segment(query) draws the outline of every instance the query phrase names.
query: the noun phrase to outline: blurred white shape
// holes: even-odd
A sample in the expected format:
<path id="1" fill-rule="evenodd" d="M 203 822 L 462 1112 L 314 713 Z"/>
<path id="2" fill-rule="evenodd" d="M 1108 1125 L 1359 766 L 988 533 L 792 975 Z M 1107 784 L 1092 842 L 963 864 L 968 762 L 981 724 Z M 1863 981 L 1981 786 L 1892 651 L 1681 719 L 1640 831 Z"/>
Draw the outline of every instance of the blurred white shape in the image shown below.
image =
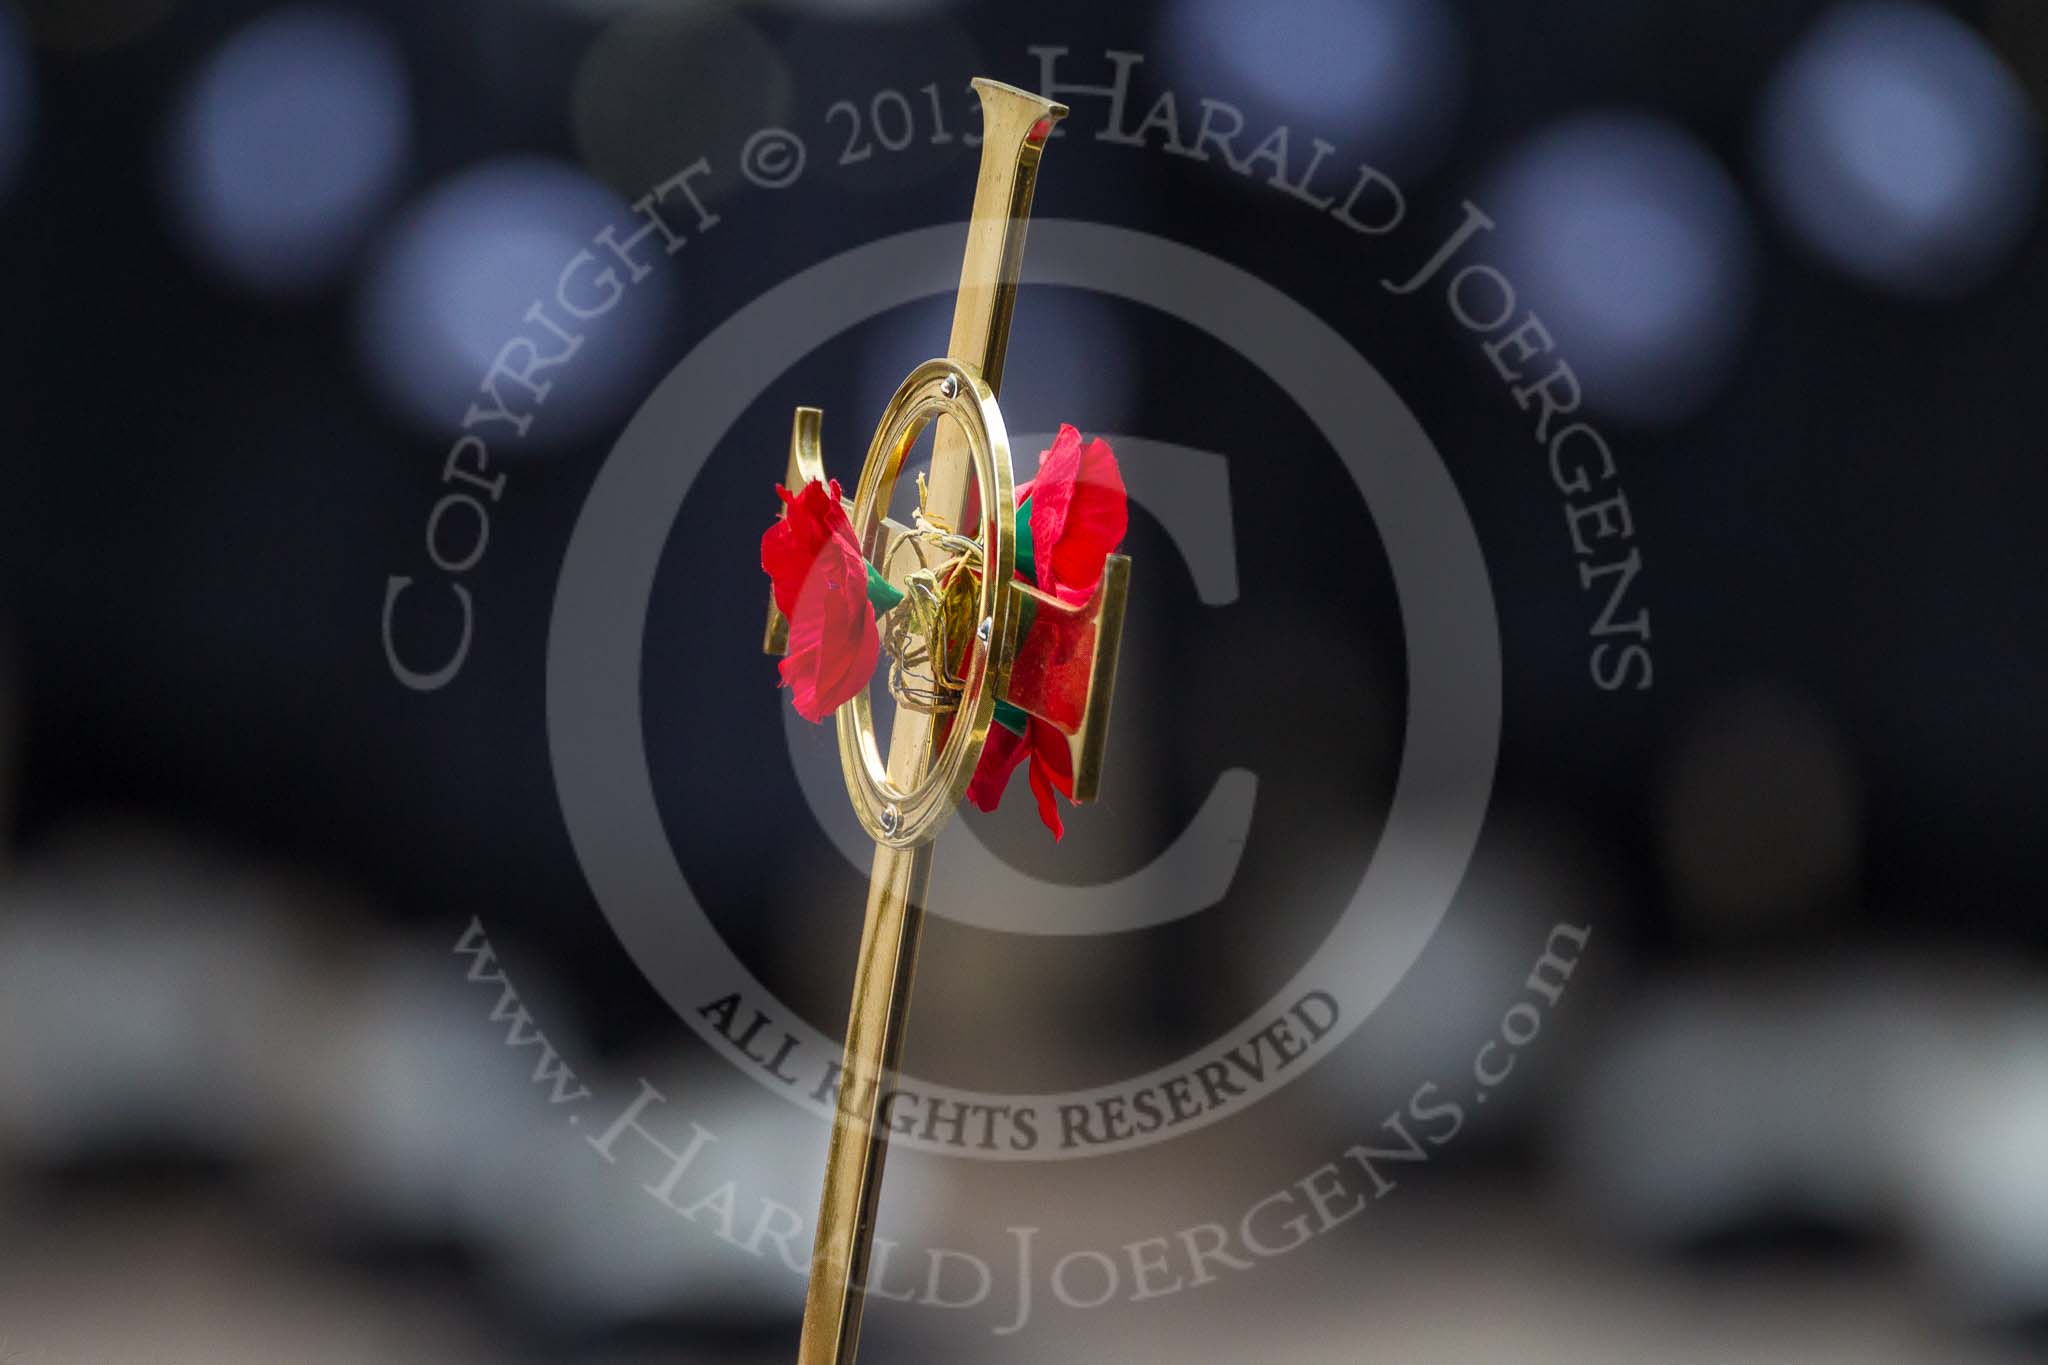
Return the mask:
<path id="1" fill-rule="evenodd" d="M 242 29 L 203 66 L 184 91 L 169 131 L 164 181 L 176 219 L 191 249 L 214 269 L 250 288 L 288 293 L 323 283 L 347 263 L 399 185 L 410 150 L 410 99 L 401 54 L 385 32 L 357 15 L 322 8 L 296 7 L 273 13 Z"/>
<path id="2" fill-rule="evenodd" d="M 154 1182 L 146 1194 L 37 1198 L 7 1212 L 8 1239 L 0 1251 L 0 1277 L 7 1285 L 6 1323 L 0 1353 L 13 1365 L 98 1365 L 102 1362 L 147 1362 L 152 1365 L 349 1365 L 404 1359 L 443 1365 L 504 1365 L 505 1347 L 495 1325 L 478 1320 L 473 1303 L 439 1282 L 382 1277 L 289 1247 L 259 1202 L 202 1183 Z"/>
<path id="3" fill-rule="evenodd" d="M 1617 1041 L 1594 1060 L 1565 1114 L 1560 1154 L 1573 1183 L 1607 1224 L 1630 1237 L 1667 1243 L 1703 1239 L 1745 1227 L 1759 1218 L 1824 1219 L 1842 1227 L 1872 1226 L 1884 1216 L 1892 1154 L 1881 1121 L 1894 1105 L 1902 1047 L 1932 1014 L 1924 992 L 1907 989 L 1911 977 L 1882 971 L 1825 983 L 1801 976 L 1702 978 L 1661 987 L 1630 1015 L 1610 1022 L 1607 1033 Z"/>
<path id="4" fill-rule="evenodd" d="M 1631 1237 L 1676 1241 L 1704 1236 L 1738 1222 L 1769 1202 L 1776 1171 L 1762 1121 L 1798 1099 L 1777 1069 L 1758 1066 L 1759 1059 L 1773 1057 L 1771 1021 L 1751 1016 L 1730 1002 L 1696 992 L 1658 1002 L 1647 1016 L 1630 1019 L 1621 1043 L 1593 1069 L 1562 1146 L 1574 1184 L 1605 1222 Z"/>
<path id="5" fill-rule="evenodd" d="M 1304 159 L 1310 137 L 1322 137 L 1388 172 L 1425 170 L 1445 149 L 1466 95 L 1466 69 L 1461 35 L 1442 0 L 1301 0 L 1277 10 L 1232 0 L 1178 0 L 1161 11 L 1159 45 L 1170 59 L 1160 78 L 1172 85 L 1182 102 L 1183 140 L 1192 140 L 1199 125 L 1203 95 L 1230 105 L 1245 103 L 1253 142 L 1240 144 L 1244 153 L 1266 132 L 1251 111 L 1263 109 L 1300 125 L 1294 129 Z M 1145 112 L 1143 104 L 1130 115 L 1133 123 Z"/>
<path id="6" fill-rule="evenodd" d="M 1824 17 L 1774 79 L 1763 107 L 1758 140 L 1763 170 L 1776 208 L 1814 251 L 1855 276 L 1904 294 L 1928 297 L 1952 296 L 1978 284 L 2010 254 L 2031 216 L 2039 188 L 2041 147 L 2035 114 L 2017 80 L 1976 32 L 1949 13 L 1922 4 L 1872 3 L 1841 8 Z"/>
<path id="7" fill-rule="evenodd" d="M 1437 1078 L 1452 1092 L 1470 1091 L 1476 1047 L 1493 1042 L 1489 1068 L 1512 1062 L 1510 1077 L 1486 1092 L 1485 1107 L 1468 1111 L 1478 1120 L 1458 1143 L 1498 1142 L 1518 1137 L 1551 1096 L 1552 1079 L 1571 1059 L 1584 1022 L 1598 1017 L 1597 979 L 1620 976 L 1622 944 L 1605 932 L 1613 901 L 1613 869 L 1597 840 L 1548 813 L 1510 807 L 1495 811 L 1487 839 L 1472 864 L 1452 913 L 1446 916 L 1393 1001 L 1364 1033 L 1362 1072 Z M 1538 1036 L 1510 1047 L 1502 1032 L 1505 1015 L 1526 1005 L 1542 1015 Z M 1541 977 L 1560 992 L 1555 1000 L 1529 984 L 1540 962 L 1553 951 L 1557 956 Z M 1560 929 L 1585 931 L 1583 942 Z M 1474 1105 L 1473 1092 L 1459 1097 Z"/>
<path id="8" fill-rule="evenodd" d="M 0 5 L 0 195 L 12 190 L 29 152 L 36 116 L 36 92 L 35 69 L 27 36 L 12 6 Z"/>
<path id="9" fill-rule="evenodd" d="M 592 1079 L 597 1098 L 581 1107 L 576 1127 L 563 1119 L 502 1134 L 460 1171 L 457 1187 L 466 1226 L 499 1258 L 510 1287 L 523 1299 L 546 1305 L 549 1316 L 599 1326 L 677 1318 L 792 1318 L 801 1311 L 805 1279 L 782 1258 L 778 1236 L 798 1266 L 808 1263 L 828 1131 L 823 1124 L 761 1094 L 724 1063 L 713 1060 L 688 1070 L 664 1064 L 649 1078 L 663 1097 L 642 1111 L 638 1121 L 678 1153 L 689 1151 L 697 1126 L 710 1135 L 665 1204 L 647 1189 L 669 1175 L 672 1164 L 640 1133 L 627 1129 L 608 1145 L 613 1161 L 594 1147 L 642 1093 L 638 1075 L 616 1074 Z M 903 1193 L 892 1179 L 891 1202 Z"/>
<path id="10" fill-rule="evenodd" d="M 1899 1114 L 1923 1103 L 1927 1096 L 1915 1063 L 1926 1041 L 1952 1031 L 1959 1014 L 1982 994 L 1992 998 L 2007 982 L 1980 981 L 1977 970 L 1956 962 L 1901 957 L 1857 959 L 1809 968 L 1764 991 L 1779 1003 L 1768 1015 L 1796 1107 L 1771 1126 L 1782 1130 L 1775 1146 L 1781 1172 L 1779 1185 L 1797 1210 L 1850 1228 L 1897 1218 L 1902 1192 L 1924 1154 L 1901 1152 Z M 1731 983 L 1738 997 L 1751 994 L 1747 983 Z"/>
<path id="11" fill-rule="evenodd" d="M 1539 134 L 1512 153 L 1478 201 L 1497 220 L 1502 268 L 1582 379 L 1588 404 L 1626 419 L 1653 424 L 1687 417 L 1713 396 L 1726 376 L 1749 315 L 1754 289 L 1753 254 L 1746 208 L 1727 173 L 1695 139 L 1668 122 L 1645 115 L 1606 113 L 1576 116 Z"/>
<path id="12" fill-rule="evenodd" d="M 576 355 L 537 376 L 553 386 L 541 405 L 513 381 L 500 381 L 509 408 L 535 417 L 527 436 L 516 444 L 503 422 L 492 428 L 507 453 L 571 439 L 621 415 L 646 381 L 673 288 L 675 264 L 663 259 L 659 237 L 640 244 L 633 258 L 655 272 L 628 288 L 615 308 L 592 320 L 571 320 L 554 301 L 560 279 L 581 252 L 592 251 L 624 281 L 629 272 L 592 239 L 609 226 L 623 243 L 646 221 L 629 213 L 616 196 L 574 168 L 544 159 L 514 158 L 481 164 L 438 186 L 410 208 L 378 247 L 366 277 L 358 322 L 362 360 L 377 389 L 398 412 L 432 433 L 451 433 L 481 396 L 481 386 L 501 352 L 517 337 L 527 337 L 544 358 L 564 354 L 568 344 L 525 316 L 535 304 L 585 342 Z"/>
<path id="13" fill-rule="evenodd" d="M 523 1131 L 507 1130 L 455 1174 L 463 1221 L 478 1243 L 492 1252 L 521 1300 L 544 1305 L 549 1317 L 596 1327 L 669 1319 L 793 1319 L 801 1312 L 829 1131 L 825 1124 L 766 1095 L 721 1060 L 652 1059 L 644 1072 L 613 1072 L 590 1080 L 597 1097 L 577 1109 L 574 1126 L 563 1113 Z M 950 1163 L 907 1154 L 892 1160 L 882 1235 L 907 1247 L 934 1245 L 958 1210 Z M 642 1095 L 643 1082 L 660 1094 L 636 1115 L 652 1138 L 630 1127 L 611 1132 Z M 674 1173 L 674 1159 L 653 1147 L 654 1140 L 690 1161 L 663 1201 L 655 1187 Z"/>
<path id="14" fill-rule="evenodd" d="M 1627 1236 L 1663 1243 L 1708 1238 L 1766 1219 L 1817 1219 L 1851 1230 L 1898 1226 L 1933 1251 L 1956 1296 L 1980 1311 L 2022 1316 L 2048 1305 L 2048 1015 L 2034 1002 L 2039 983 L 1918 952 L 1890 960 L 1847 960 L 1800 971 L 1716 973 L 1664 985 L 1605 1029 L 1615 1043 L 1594 1059 L 1558 1133 L 1560 1158 L 1573 1184 L 1603 1221 Z"/>
<path id="15" fill-rule="evenodd" d="M 0 915 L 0 1135 L 46 1162 L 79 1155 L 170 1147 L 225 1157 L 242 1157 L 273 1139 L 290 1116 L 273 1092 L 279 1049 L 289 1049 L 297 1003 L 309 996 L 303 959 L 281 926 L 290 917 L 280 888 L 233 864 L 211 863 L 173 844 L 123 835 L 97 838 L 77 851 L 31 869 L 6 891 L 7 912 Z"/>
<path id="16" fill-rule="evenodd" d="M 1900 1162 L 1903 1188 L 1910 1194 L 1910 1214 L 1932 1249 L 1934 1266 L 1950 1298 L 1971 1315 L 2024 1322 L 2048 1313 L 2048 1012 L 2036 1001 L 2023 1006 L 2011 1002 L 1968 1027 L 1950 1030 L 1936 1046 L 1919 1049 L 1923 1068 L 1892 1116 L 1911 1144 Z"/>
<path id="17" fill-rule="evenodd" d="M 1719 698 L 1693 717 L 1665 778 L 1662 845 L 1677 902 L 1701 928 L 1716 932 L 1753 930 L 1808 917 L 1850 889 L 1861 853 L 1861 801 L 1852 758 L 1837 725 L 1807 700 L 1779 689 L 1759 688 Z"/>
<path id="18" fill-rule="evenodd" d="M 431 1242 L 467 1236 L 461 1188 L 473 1169 L 504 1144 L 517 1142 L 541 1121 L 548 1095 L 529 1080 L 539 1048 L 507 1046 L 508 1021 L 488 1018 L 500 999 L 498 988 L 465 980 L 472 959 L 452 957 L 444 945 L 418 941 L 390 950 L 370 969 L 336 1018 L 336 1033 L 305 1063 L 323 1082 L 323 1108 L 310 1133 L 312 1168 L 301 1173 L 306 1207 L 365 1233 Z M 573 1058 L 577 1043 L 568 1019 L 554 1016 L 530 1024 Z M 537 1017 L 547 993 L 545 979 L 522 965 L 513 982 Z"/>
<path id="19" fill-rule="evenodd" d="M 1092 292 L 1041 287 L 1022 290 L 1015 314 L 1001 397 L 1006 426 L 1016 432 L 1055 431 L 1060 424 L 1072 424 L 1088 435 L 1133 430 L 1142 399 L 1138 344 L 1118 305 Z M 953 303 L 950 297 L 927 299 L 889 311 L 860 341 L 856 411 L 879 412 L 911 369 L 944 351 Z M 1043 445 L 1013 449 L 1017 479 L 1033 478 Z"/>

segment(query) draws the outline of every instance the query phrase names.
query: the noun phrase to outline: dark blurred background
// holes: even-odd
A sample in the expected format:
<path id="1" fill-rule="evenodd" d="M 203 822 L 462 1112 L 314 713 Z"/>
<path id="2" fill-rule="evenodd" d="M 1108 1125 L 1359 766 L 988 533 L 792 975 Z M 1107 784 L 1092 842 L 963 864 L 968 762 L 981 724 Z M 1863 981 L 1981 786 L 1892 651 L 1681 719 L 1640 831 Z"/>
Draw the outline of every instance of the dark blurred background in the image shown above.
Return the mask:
<path id="1" fill-rule="evenodd" d="M 864 1359 L 2002 1361 L 2037 1357 L 2048 1321 L 2048 1033 L 2037 774 L 2048 768 L 2036 507 L 2048 498 L 2034 388 L 2048 273 L 2039 203 L 2048 11 L 2038 4 L 1165 0 L 1072 6 L 933 0 L 453 0 L 438 4 L 49 0 L 0 8 L 0 175 L 11 473 L 0 544 L 0 806 L 10 820 L 0 926 L 0 1360 L 776 1360 L 792 1356 L 802 1280 L 659 1210 L 559 1122 L 451 946 L 477 920 L 550 1041 L 615 1108 L 645 1075 L 741 1134 L 757 1180 L 809 1215 L 823 1128 L 732 1073 L 654 991 L 591 897 L 556 800 L 546 716 L 548 626 L 565 547 L 606 452 L 658 381 L 729 316 L 790 275 L 868 241 L 963 217 L 972 193 L 968 77 L 1037 86 L 1047 45 L 1065 82 L 1106 82 L 1110 51 L 1139 53 L 1127 128 L 1171 89 L 1188 138 L 1208 96 L 1245 114 L 1245 152 L 1276 125 L 1332 143 L 1330 193 L 1367 162 L 1399 180 L 1408 222 L 1372 239 L 1225 165 L 1097 141 L 1107 108 L 1087 96 L 1047 157 L 1036 212 L 1144 230 L 1215 254 L 1302 302 L 1384 374 L 1440 450 L 1479 534 L 1500 615 L 1505 719 L 1492 811 L 1463 893 L 1410 978 L 1342 1051 L 1259 1109 L 1143 1155 L 1015 1168 L 915 1155 L 893 1166 L 885 1229 L 936 1246 L 1035 1221 L 1062 1245 L 1104 1246 L 1219 1218 L 1334 1157 L 1424 1081 L 1468 1068 L 1558 922 L 1592 927 L 1581 967 L 1514 1089 L 1370 1215 L 1254 1272 L 1155 1302 L 1057 1311 L 1010 1337 L 974 1315 L 878 1305 Z M 1328 446 L 1274 381 L 1186 324 L 1082 290 L 1032 288 L 1020 300 L 1004 408 L 1013 431 L 1075 425 L 1216 452 L 1228 460 L 1230 543 L 1191 547 L 1138 501 L 1129 549 L 1139 566 L 1107 795 L 1055 850 L 1018 790 L 975 834 L 1049 893 L 1126 878 L 1169 846 L 1225 772 L 1257 773 L 1258 805 L 1219 903 L 1157 930 L 1095 939 L 1021 937 L 933 922 L 909 1066 L 963 1087 L 1032 1090 L 1106 1083 L 1197 1047 L 1286 980 L 1341 908 L 1372 852 L 1402 743 L 1402 624 L 1373 525 Z M 865 880 L 807 811 L 758 635 L 765 585 L 754 566 L 793 403 L 824 406 L 834 472 L 851 482 L 869 422 L 910 364 L 944 347 L 944 299 L 819 339 L 718 444 L 665 550 L 644 635 L 643 720 L 663 821 L 704 913 L 790 1008 L 837 1036 Z M 705 155 L 704 205 L 721 216 L 605 317 L 524 440 L 496 442 L 488 553 L 467 574 L 476 632 L 459 677 L 431 693 L 398 684 L 379 631 L 390 576 L 435 580 L 421 536 L 479 377 L 571 257 L 654 186 Z M 1653 625 L 1654 685 L 1605 691 L 1587 670 L 1602 589 L 1587 590 L 1533 424 L 1442 301 L 1385 294 L 1457 226 L 1468 198 L 1497 220 L 1483 247 L 1551 328 L 1618 460 Z M 751 130 L 801 129 L 811 157 L 799 184 L 769 192 L 732 171 Z M 915 115 L 910 144 L 841 166 L 849 99 L 875 138 L 887 89 Z M 444 651 L 450 618 L 421 616 L 400 643 Z M 1199 586 L 1227 552 L 1237 595 L 1215 602 Z"/>

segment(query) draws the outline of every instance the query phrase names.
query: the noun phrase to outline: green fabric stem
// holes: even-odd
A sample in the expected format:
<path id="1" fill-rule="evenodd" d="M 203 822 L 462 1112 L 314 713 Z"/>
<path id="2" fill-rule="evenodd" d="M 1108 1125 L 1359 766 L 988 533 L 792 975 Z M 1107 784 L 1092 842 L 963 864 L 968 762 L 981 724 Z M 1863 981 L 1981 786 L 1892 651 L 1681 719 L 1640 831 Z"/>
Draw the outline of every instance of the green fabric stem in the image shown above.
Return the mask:
<path id="1" fill-rule="evenodd" d="M 888 612 L 903 601 L 906 594 L 890 584 L 870 563 L 867 567 L 867 596 L 878 615 Z"/>
<path id="2" fill-rule="evenodd" d="M 1028 714 L 1021 709 L 1006 701 L 999 700 L 995 702 L 994 721 L 1021 738 L 1026 734 L 1029 718 Z"/>
<path id="3" fill-rule="evenodd" d="M 1015 571 L 1029 580 L 1035 587 L 1038 583 L 1035 561 L 1035 553 L 1031 530 L 1031 520 L 1032 498 L 1028 498 L 1018 506 L 1015 517 Z"/>

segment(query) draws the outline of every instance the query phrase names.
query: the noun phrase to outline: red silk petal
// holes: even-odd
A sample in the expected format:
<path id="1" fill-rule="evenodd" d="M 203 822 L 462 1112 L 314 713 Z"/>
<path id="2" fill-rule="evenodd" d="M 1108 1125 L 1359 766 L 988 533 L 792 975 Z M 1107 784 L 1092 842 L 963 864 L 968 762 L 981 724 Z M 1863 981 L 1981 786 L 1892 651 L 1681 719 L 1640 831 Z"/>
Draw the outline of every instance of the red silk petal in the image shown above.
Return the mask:
<path id="1" fill-rule="evenodd" d="M 1030 751 L 1025 739 L 1000 725 L 991 725 L 988 738 L 966 792 L 969 800 L 985 813 L 996 810 L 1017 766 L 1026 758 Z"/>
<path id="2" fill-rule="evenodd" d="M 790 617 L 789 652 L 779 669 L 800 715 L 818 724 L 866 685 L 878 662 L 879 640 L 875 612 L 866 595 L 866 561 L 850 545 L 834 537 L 816 558 Z"/>
<path id="3" fill-rule="evenodd" d="M 1035 753 L 1029 772 L 1029 782 L 1037 802 L 1040 819 L 1052 833 L 1057 843 L 1063 836 L 1063 824 L 1054 795 L 1054 785 L 1045 765 L 1038 761 Z"/>
<path id="4" fill-rule="evenodd" d="M 866 595 L 866 565 L 842 505 L 843 492 L 837 481 L 812 480 L 795 493 L 778 487 L 785 514 L 762 535 L 761 565 L 771 578 L 776 605 L 789 620 L 789 650 L 779 671 L 801 716 L 818 724 L 866 685 L 878 662 L 879 638 L 875 612 Z"/>
<path id="5" fill-rule="evenodd" d="M 1058 841 L 1065 830 L 1054 794 L 1072 797 L 1071 756 L 1065 738 L 1055 728 L 1033 718 L 1022 737 L 999 725 L 993 727 L 967 792 L 968 799 L 986 813 L 997 809 L 1018 765 L 1029 758 L 1029 781 L 1041 820 Z"/>
<path id="6" fill-rule="evenodd" d="M 1082 603 L 1093 594 L 1107 556 L 1120 545 L 1128 527 L 1128 495 L 1110 446 L 1098 438 L 1083 444 L 1079 431 L 1063 424 L 1053 447 L 1043 454 L 1033 490 L 1031 528 L 1040 587 L 1068 603 Z"/>
<path id="7" fill-rule="evenodd" d="M 1062 795 L 1071 800 L 1073 791 L 1072 759 L 1070 746 L 1065 736 L 1049 723 L 1033 718 L 1028 727 L 1028 737 L 1031 743 L 1033 768 L 1044 768 L 1052 786 Z"/>
<path id="8" fill-rule="evenodd" d="M 1116 462 L 1108 444 L 1097 438 L 1082 449 L 1078 477 L 1069 502 L 1062 530 L 1052 549 L 1049 579 L 1054 594 L 1071 603 L 1086 603 L 1100 580 L 1106 558 L 1120 546 L 1128 528 L 1128 497 Z"/>
<path id="9" fill-rule="evenodd" d="M 1078 429 L 1063 424 L 1051 449 L 1043 452 L 1036 478 L 1016 487 L 1017 504 L 1031 501 L 1030 531 L 1039 587 L 1068 603 L 1085 603 L 1099 583 L 1107 556 L 1119 547 L 1128 528 L 1128 496 L 1110 445 L 1098 438 L 1084 443 Z M 968 796 L 983 812 L 996 809 L 1018 763 L 1030 758 L 1030 782 L 1041 820 L 1058 841 L 1065 833 L 1057 796 L 1073 797 L 1072 755 L 1067 739 L 1057 728 L 1033 716 L 1023 737 L 994 726 L 968 790 Z"/>
<path id="10" fill-rule="evenodd" d="M 1033 481 L 1031 529 L 1037 553 L 1048 560 L 1063 531 L 1067 513 L 1080 467 L 1081 436 L 1077 429 L 1068 424 L 1062 424 L 1052 447 L 1041 454 L 1039 468 Z"/>
<path id="11" fill-rule="evenodd" d="M 818 556 L 829 542 L 839 538 L 858 549 L 842 505 L 842 489 L 835 479 L 828 484 L 814 479 L 794 494 L 779 486 L 776 491 L 784 504 L 784 514 L 762 535 L 761 566 L 771 579 L 776 604 L 786 617 L 793 617 L 796 602 Z"/>

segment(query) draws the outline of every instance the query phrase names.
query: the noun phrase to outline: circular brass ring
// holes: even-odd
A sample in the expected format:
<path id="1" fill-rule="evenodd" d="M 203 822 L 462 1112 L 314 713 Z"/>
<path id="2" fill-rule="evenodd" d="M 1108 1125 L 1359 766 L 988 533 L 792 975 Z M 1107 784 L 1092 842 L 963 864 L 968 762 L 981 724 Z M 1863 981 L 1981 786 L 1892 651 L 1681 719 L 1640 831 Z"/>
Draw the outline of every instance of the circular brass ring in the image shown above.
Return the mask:
<path id="1" fill-rule="evenodd" d="M 888 544 L 883 517 L 891 502 L 906 457 L 928 426 L 940 417 L 950 418 L 965 438 L 978 492 L 983 570 L 978 599 L 978 621 L 990 624 L 986 639 L 970 637 L 960 671 L 964 686 L 954 710 L 939 717 L 899 714 L 898 723 L 933 725 L 931 744 L 922 748 L 926 760 L 916 772 L 892 774 L 876 734 L 870 693 L 865 688 L 837 711 L 837 729 L 843 773 L 853 807 L 865 831 L 879 844 L 908 849 L 932 841 L 964 795 L 992 725 L 995 702 L 1006 685 L 1020 605 L 1012 584 L 1015 565 L 1014 481 L 1006 430 L 993 392 L 972 369 L 946 358 L 920 364 L 903 382 L 880 418 L 858 485 L 851 522 L 866 559 L 880 568 Z"/>

